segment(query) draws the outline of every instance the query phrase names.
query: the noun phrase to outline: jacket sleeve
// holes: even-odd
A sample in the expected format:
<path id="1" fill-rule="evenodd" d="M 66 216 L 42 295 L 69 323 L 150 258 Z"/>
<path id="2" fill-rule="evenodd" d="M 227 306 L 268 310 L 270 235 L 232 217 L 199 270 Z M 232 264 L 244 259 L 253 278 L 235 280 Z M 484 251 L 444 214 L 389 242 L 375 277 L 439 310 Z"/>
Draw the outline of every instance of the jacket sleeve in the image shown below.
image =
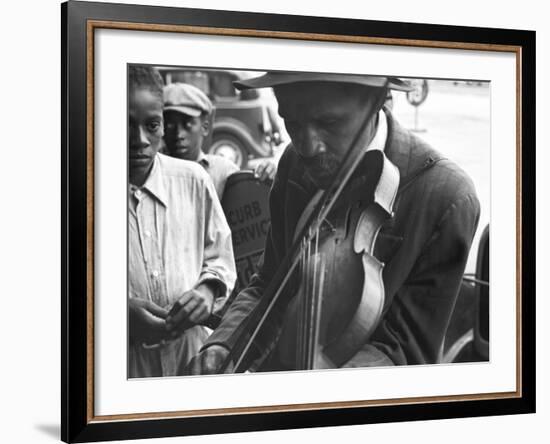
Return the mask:
<path id="1" fill-rule="evenodd" d="M 380 365 L 424 364 L 437 362 L 439 354 L 456 300 L 473 238 L 477 227 L 480 212 L 479 203 L 474 192 L 462 194 L 449 204 L 420 251 L 416 255 L 412 268 L 398 288 L 384 316 L 369 342 L 344 367 L 360 367 Z"/>
<path id="2" fill-rule="evenodd" d="M 283 155 L 271 190 L 269 200 L 271 219 L 271 225 L 268 232 L 264 251 L 258 263 L 258 272 L 252 277 L 248 286 L 239 293 L 223 317 L 220 324 L 208 339 L 203 349 L 214 344 L 221 345 L 231 350 L 236 341 L 246 327 L 246 321 L 264 293 L 265 289 L 270 282 L 284 256 L 285 235 L 284 230 L 284 217 L 283 204 L 286 191 L 286 177 L 285 156 Z M 275 310 L 268 320 L 268 324 L 265 329 L 266 333 L 255 342 L 254 347 L 257 352 L 252 354 L 252 358 L 255 359 L 268 353 L 270 340 L 277 331 L 282 319 L 282 314 Z M 277 227 L 276 231 L 272 227 Z"/>

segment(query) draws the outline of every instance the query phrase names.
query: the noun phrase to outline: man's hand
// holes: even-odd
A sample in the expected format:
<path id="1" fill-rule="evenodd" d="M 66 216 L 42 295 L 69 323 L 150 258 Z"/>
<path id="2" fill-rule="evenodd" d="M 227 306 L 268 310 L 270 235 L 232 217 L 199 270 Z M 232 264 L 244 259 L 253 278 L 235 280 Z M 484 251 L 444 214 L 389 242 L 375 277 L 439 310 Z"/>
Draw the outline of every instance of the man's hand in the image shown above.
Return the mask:
<path id="1" fill-rule="evenodd" d="M 265 159 L 259 163 L 256 167 L 254 171 L 254 176 L 263 182 L 269 181 L 273 181 L 276 173 L 276 166 L 274 161 L 269 159 Z"/>
<path id="2" fill-rule="evenodd" d="M 211 345 L 194 357 L 190 361 L 185 369 L 184 373 L 188 375 L 213 374 L 221 373 L 221 367 L 229 353 L 228 349 L 220 345 Z M 232 372 L 232 364 L 226 369 L 226 373 Z"/>
<path id="3" fill-rule="evenodd" d="M 167 310 L 155 304 L 151 301 L 132 297 L 128 299 L 129 309 L 129 331 L 130 337 L 139 342 L 149 344 L 153 344 L 158 343 L 167 336 L 167 331 L 165 319 L 168 314 Z"/>
<path id="4" fill-rule="evenodd" d="M 174 303 L 166 319 L 166 324 L 169 331 L 175 335 L 192 326 L 205 322 L 209 317 L 212 312 L 215 296 L 213 288 L 208 283 L 203 283 L 196 288 L 185 292 L 181 298 Z"/>

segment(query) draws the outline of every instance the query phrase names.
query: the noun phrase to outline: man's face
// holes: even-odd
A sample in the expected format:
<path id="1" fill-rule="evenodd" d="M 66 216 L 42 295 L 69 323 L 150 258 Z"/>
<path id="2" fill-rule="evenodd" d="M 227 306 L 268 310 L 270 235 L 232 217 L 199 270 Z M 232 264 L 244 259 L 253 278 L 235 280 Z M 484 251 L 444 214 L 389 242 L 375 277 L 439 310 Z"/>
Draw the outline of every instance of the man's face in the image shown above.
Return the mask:
<path id="1" fill-rule="evenodd" d="M 366 115 L 374 113 L 380 91 L 358 85 L 330 82 L 302 82 L 275 87 L 275 92 L 279 105 L 279 113 L 284 120 L 286 128 L 311 180 L 320 188 L 325 189 L 329 187 L 337 172 L 339 166 L 356 135 L 360 130 Z M 366 146 L 373 136 L 375 128 L 375 119 L 371 118 L 369 125 L 362 135 L 359 143 Z"/>
<path id="2" fill-rule="evenodd" d="M 182 159 L 195 161 L 198 159 L 204 138 L 208 135 L 208 121 L 207 116 L 203 116 L 194 117 L 175 111 L 169 111 L 165 113 L 165 143 L 169 155 Z"/>
<path id="3" fill-rule="evenodd" d="M 146 88 L 140 88 L 130 91 L 129 104 L 129 161 L 130 177 L 137 177 L 146 178 L 149 173 L 156 155 L 160 147 L 163 134 L 163 103 L 162 98 Z"/>

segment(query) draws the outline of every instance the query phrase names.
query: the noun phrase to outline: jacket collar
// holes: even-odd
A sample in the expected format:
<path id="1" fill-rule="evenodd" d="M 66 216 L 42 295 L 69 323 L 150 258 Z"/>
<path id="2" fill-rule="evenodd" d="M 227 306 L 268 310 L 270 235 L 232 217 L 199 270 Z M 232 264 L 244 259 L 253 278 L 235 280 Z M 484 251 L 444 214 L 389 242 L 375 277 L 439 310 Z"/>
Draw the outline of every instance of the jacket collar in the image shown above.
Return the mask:
<path id="1" fill-rule="evenodd" d="M 399 169 L 401 185 L 412 180 L 424 170 L 440 160 L 445 159 L 440 154 L 432 148 L 425 142 L 417 137 L 411 132 L 403 128 L 392 116 L 390 112 L 386 110 L 388 118 L 389 134 L 385 151 L 387 158 Z"/>
<path id="2" fill-rule="evenodd" d="M 384 151 L 387 158 L 398 168 L 401 179 L 405 178 L 414 167 L 411 163 L 411 136 L 410 132 L 404 129 L 394 118 L 392 112 L 385 108 L 384 111 L 387 117 L 388 129 L 388 135 Z"/>

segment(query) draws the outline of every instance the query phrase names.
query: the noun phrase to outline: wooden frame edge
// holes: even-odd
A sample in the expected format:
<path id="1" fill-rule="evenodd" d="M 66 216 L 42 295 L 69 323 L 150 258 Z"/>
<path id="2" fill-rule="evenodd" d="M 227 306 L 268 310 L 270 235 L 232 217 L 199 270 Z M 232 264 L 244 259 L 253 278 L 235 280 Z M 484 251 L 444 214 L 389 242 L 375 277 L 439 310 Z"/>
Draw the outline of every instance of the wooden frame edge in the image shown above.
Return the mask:
<path id="1" fill-rule="evenodd" d="M 169 25 L 88 19 L 86 28 L 87 40 L 87 124 L 86 128 L 87 140 L 87 238 L 88 250 L 87 313 L 88 317 L 87 328 L 88 339 L 87 352 L 87 423 L 94 423 L 127 420 L 237 415 L 245 413 L 252 414 L 345 408 L 374 407 L 380 406 L 469 401 L 522 398 L 522 330 L 521 325 L 522 317 L 522 271 L 521 264 L 522 244 L 521 240 L 522 218 L 522 144 L 522 111 L 521 107 L 522 97 L 521 71 L 522 67 L 522 47 L 518 45 L 509 45 L 388 38 L 272 31 L 180 25 Z M 516 282 L 517 287 L 516 296 L 517 305 L 516 318 L 516 391 L 498 393 L 406 398 L 383 400 L 352 401 L 304 404 L 291 404 L 267 406 L 161 412 L 95 416 L 94 411 L 94 262 L 93 248 L 94 244 L 94 93 L 94 32 L 97 28 L 143 31 L 185 33 L 211 35 L 326 41 L 344 43 L 356 43 L 418 47 L 505 52 L 513 52 L 516 56 L 516 171 L 517 190 L 516 197 L 517 236 L 516 240 L 517 252 L 516 266 L 518 276 Z"/>
<path id="2" fill-rule="evenodd" d="M 459 49 L 504 52 L 515 52 L 522 49 L 516 45 L 489 44 L 479 43 L 439 41 L 431 40 L 409 39 L 328 34 L 276 31 L 198 26 L 180 25 L 152 24 L 133 22 L 98 20 L 89 19 L 87 27 L 96 28 L 113 29 L 139 31 L 180 33 L 227 36 L 242 37 L 270 38 L 296 40 L 323 41 L 341 43 L 360 43 L 365 44 L 388 45 L 449 49 Z"/>
<path id="3" fill-rule="evenodd" d="M 244 414 L 282 413 L 302 411 L 318 411 L 342 408 L 383 407 L 398 405 L 424 404 L 434 404 L 446 402 L 456 402 L 520 398 L 518 392 L 502 392 L 500 393 L 444 396 L 399 398 L 380 400 L 350 401 L 301 404 L 288 404 L 253 407 L 242 407 L 180 411 L 176 411 L 145 413 L 134 413 L 128 414 L 95 416 L 90 422 L 94 423 L 129 420 L 146 420 L 176 418 L 189 418 L 223 416 L 228 416 Z"/>

